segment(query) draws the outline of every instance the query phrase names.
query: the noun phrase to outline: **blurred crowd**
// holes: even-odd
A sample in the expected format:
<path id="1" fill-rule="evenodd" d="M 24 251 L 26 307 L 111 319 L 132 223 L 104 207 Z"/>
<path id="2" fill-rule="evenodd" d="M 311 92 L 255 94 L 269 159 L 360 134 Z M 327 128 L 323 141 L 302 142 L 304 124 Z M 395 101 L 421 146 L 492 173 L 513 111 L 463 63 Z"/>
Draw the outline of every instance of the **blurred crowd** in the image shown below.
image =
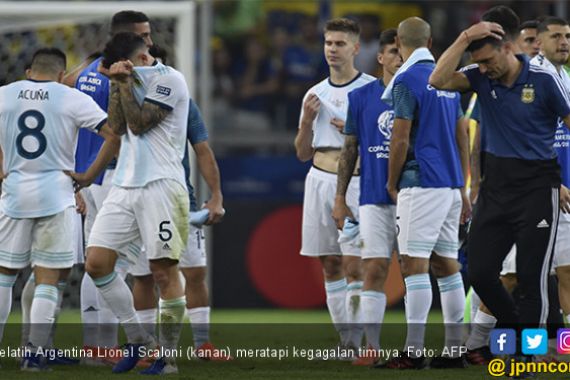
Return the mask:
<path id="1" fill-rule="evenodd" d="M 437 27 L 432 31 L 434 40 L 433 53 L 438 57 L 444 47 L 450 44 L 449 38 L 468 25 L 477 21 L 481 13 L 495 1 L 465 2 L 443 1 L 434 2 L 420 1 L 391 4 L 397 12 L 374 12 L 363 6 L 363 2 L 344 3 L 337 1 L 306 1 L 302 3 L 316 5 L 311 12 L 300 12 L 298 3 L 290 2 L 280 2 L 253 0 L 218 0 L 214 3 L 214 37 L 212 41 L 214 93 L 213 112 L 213 124 L 220 132 L 243 129 L 251 131 L 296 131 L 303 96 L 310 87 L 329 75 L 323 53 L 322 28 L 324 21 L 332 16 L 331 7 L 343 5 L 347 12 L 341 16 L 357 19 L 361 27 L 360 52 L 355 61 L 356 68 L 371 75 L 378 75 L 379 66 L 376 61 L 379 34 L 383 29 L 398 26 L 396 20 L 413 15 L 424 17 Z M 557 2 L 553 0 L 545 0 L 541 2 L 526 2 L 506 1 L 526 20 L 532 14 L 555 14 Z M 268 8 L 268 3 L 278 4 Z M 327 3 L 330 9 L 323 8 Z"/>
<path id="2" fill-rule="evenodd" d="M 310 87 L 328 76 L 328 69 L 323 54 L 322 30 L 318 16 L 298 13 L 283 12 L 271 14 L 264 22 L 244 23 L 242 30 L 236 28 L 218 27 L 220 23 L 215 24 L 215 37 L 213 41 L 214 116 L 214 125 L 220 128 L 246 128 L 250 130 L 296 130 L 303 96 Z M 378 68 L 376 57 L 380 27 L 380 17 L 368 15 L 362 15 L 358 17 L 362 28 L 361 39 L 361 51 L 357 58 L 357 69 L 376 76 Z M 223 18 L 224 11 L 231 12 L 223 6 L 227 6 L 234 15 L 239 2 L 221 3 L 216 7 L 217 16 Z M 247 17 L 255 17 L 255 10 L 251 10 Z"/>

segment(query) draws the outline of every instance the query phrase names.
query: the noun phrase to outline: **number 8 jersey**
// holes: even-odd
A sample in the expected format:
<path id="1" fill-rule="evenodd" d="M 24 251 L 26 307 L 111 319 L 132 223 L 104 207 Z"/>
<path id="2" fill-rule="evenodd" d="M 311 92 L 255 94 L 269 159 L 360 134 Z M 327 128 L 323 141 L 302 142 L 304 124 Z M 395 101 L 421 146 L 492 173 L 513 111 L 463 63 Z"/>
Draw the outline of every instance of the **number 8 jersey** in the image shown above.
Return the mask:
<path id="1" fill-rule="evenodd" d="M 0 202 L 1 211 L 13 218 L 37 218 L 56 214 L 75 204 L 72 181 L 63 171 L 73 171 L 75 164 L 75 152 L 79 128 L 86 128 L 97 132 L 106 122 L 107 115 L 97 105 L 91 97 L 77 90 L 52 81 L 42 81 L 22 80 L 0 88 L 0 144 L 3 154 L 3 172 L 9 176 L 3 180 Z"/>

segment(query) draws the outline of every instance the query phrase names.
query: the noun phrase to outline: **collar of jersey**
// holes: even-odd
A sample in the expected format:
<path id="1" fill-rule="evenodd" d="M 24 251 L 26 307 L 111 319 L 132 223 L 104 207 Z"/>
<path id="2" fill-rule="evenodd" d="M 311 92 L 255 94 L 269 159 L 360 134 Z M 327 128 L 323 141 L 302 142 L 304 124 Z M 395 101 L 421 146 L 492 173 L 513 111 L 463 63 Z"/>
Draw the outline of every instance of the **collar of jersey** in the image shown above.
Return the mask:
<path id="1" fill-rule="evenodd" d="M 36 83 L 40 83 L 55 82 L 52 80 L 41 80 L 29 79 L 30 78 L 26 79 L 26 80 Z"/>
<path id="2" fill-rule="evenodd" d="M 328 78 L 328 82 L 332 87 L 336 87 L 339 88 L 347 86 L 351 84 L 359 78 L 362 74 L 362 72 L 358 72 L 358 73 L 353 79 L 346 83 L 342 84 L 335 84 L 332 82 L 330 77 Z"/>

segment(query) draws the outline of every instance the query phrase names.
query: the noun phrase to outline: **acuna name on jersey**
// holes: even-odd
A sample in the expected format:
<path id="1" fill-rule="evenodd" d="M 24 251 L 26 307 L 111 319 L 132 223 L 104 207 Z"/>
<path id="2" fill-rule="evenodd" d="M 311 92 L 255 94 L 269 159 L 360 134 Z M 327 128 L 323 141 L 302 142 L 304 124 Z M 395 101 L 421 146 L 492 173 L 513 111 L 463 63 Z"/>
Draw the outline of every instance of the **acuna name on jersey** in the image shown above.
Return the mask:
<path id="1" fill-rule="evenodd" d="M 49 100 L 49 92 L 41 89 L 39 90 L 22 90 L 20 91 L 17 99 L 36 100 Z"/>

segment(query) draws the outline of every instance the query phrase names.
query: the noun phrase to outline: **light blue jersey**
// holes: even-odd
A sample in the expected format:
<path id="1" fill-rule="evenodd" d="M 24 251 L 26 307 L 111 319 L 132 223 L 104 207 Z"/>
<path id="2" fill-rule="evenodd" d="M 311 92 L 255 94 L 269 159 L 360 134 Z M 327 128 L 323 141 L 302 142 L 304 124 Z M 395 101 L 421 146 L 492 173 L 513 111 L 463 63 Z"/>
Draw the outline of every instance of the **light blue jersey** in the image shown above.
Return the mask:
<path id="1" fill-rule="evenodd" d="M 52 81 L 42 81 L 22 80 L 0 88 L 0 146 L 4 155 L 3 170 L 9 176 L 3 181 L 0 206 L 5 214 L 13 218 L 34 218 L 54 215 L 75 204 L 72 179 L 62 171 L 73 171 L 75 167 L 75 160 L 74 156 L 79 128 L 86 128 L 96 132 L 104 125 L 107 115 L 99 107 L 91 97 L 76 90 Z"/>
<path id="2" fill-rule="evenodd" d="M 136 67 L 134 72 L 135 82 L 133 93 L 137 101 L 141 106 L 145 102 L 153 103 L 166 110 L 170 111 L 164 120 L 142 135 L 136 136 L 127 127 L 127 132 L 122 136 L 120 153 L 117 166 L 113 180 L 114 185 L 127 188 L 134 187 L 145 187 L 148 183 L 161 179 L 173 179 L 185 186 L 184 170 L 182 164 L 186 144 L 187 122 L 189 107 L 189 94 L 184 76 L 179 72 L 168 66 L 159 63 L 153 66 Z"/>

